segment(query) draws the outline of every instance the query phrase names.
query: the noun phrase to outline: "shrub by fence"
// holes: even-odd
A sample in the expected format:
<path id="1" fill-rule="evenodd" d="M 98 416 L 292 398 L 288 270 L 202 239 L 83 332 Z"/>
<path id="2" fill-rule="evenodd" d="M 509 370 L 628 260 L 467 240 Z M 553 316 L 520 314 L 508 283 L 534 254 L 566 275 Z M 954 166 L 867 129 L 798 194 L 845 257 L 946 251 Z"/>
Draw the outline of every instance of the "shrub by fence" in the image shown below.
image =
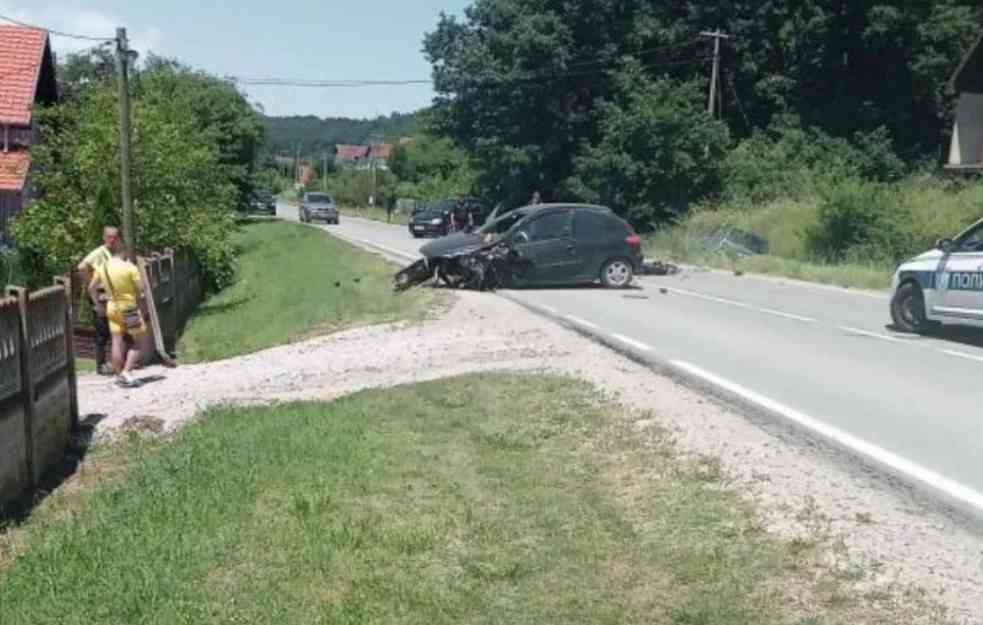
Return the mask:
<path id="1" fill-rule="evenodd" d="M 69 281 L 60 278 L 55 286 L 32 292 L 10 286 L 0 301 L 0 504 L 12 500 L 26 490 L 38 484 L 45 473 L 60 462 L 69 443 L 72 431 L 78 424 L 78 412 Z"/>

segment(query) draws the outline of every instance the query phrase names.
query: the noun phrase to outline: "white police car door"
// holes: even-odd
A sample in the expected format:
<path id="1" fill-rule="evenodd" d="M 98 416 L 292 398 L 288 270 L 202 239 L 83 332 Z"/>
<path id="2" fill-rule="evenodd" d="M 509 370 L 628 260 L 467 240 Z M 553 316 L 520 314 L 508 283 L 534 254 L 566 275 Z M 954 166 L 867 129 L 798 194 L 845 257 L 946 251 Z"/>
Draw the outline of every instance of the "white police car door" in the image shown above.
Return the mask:
<path id="1" fill-rule="evenodd" d="M 932 312 L 952 319 L 977 324 L 983 324 L 983 223 L 961 235 L 955 242 L 952 253 L 946 258 L 944 268 L 939 276 L 937 287 L 937 298 Z"/>

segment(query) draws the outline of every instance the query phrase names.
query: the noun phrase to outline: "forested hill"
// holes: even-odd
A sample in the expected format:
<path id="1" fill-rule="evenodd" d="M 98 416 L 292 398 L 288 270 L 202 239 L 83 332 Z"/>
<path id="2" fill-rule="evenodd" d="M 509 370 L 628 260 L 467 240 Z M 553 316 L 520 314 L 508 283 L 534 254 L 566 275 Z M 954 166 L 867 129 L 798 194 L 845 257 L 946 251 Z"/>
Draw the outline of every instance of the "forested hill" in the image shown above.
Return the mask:
<path id="1" fill-rule="evenodd" d="M 386 140 L 392 141 L 412 133 L 419 119 L 419 113 L 394 113 L 389 116 L 381 116 L 374 119 L 322 118 L 311 116 L 263 117 L 266 130 L 266 141 L 264 151 L 268 154 L 294 154 L 299 147 L 303 156 L 317 155 L 326 151 L 333 152 L 335 144 L 342 143 L 360 144 L 368 142 L 371 135 L 378 133 L 384 136 Z"/>

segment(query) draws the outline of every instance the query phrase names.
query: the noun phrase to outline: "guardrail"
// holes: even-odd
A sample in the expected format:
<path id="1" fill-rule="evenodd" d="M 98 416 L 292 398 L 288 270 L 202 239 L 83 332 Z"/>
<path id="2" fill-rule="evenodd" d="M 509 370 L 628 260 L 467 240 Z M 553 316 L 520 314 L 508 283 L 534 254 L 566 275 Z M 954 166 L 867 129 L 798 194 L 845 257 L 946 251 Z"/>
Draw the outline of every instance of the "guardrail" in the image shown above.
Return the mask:
<path id="1" fill-rule="evenodd" d="M 0 504 L 10 501 L 39 483 L 45 473 L 60 462 L 78 423 L 77 387 L 73 341 L 70 281 L 59 277 L 54 286 L 33 292 L 10 286 L 0 301 Z"/>

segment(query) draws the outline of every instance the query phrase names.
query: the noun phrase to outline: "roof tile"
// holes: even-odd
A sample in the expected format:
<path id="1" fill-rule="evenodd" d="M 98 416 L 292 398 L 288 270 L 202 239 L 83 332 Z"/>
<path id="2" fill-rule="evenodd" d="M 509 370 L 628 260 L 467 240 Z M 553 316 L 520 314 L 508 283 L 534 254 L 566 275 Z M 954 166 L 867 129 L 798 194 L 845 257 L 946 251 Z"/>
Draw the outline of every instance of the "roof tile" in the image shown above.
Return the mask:
<path id="1" fill-rule="evenodd" d="M 35 96 L 36 85 L 47 41 L 47 31 L 25 27 L 0 25 L 0 123 L 15 125 L 29 125 Z"/>

